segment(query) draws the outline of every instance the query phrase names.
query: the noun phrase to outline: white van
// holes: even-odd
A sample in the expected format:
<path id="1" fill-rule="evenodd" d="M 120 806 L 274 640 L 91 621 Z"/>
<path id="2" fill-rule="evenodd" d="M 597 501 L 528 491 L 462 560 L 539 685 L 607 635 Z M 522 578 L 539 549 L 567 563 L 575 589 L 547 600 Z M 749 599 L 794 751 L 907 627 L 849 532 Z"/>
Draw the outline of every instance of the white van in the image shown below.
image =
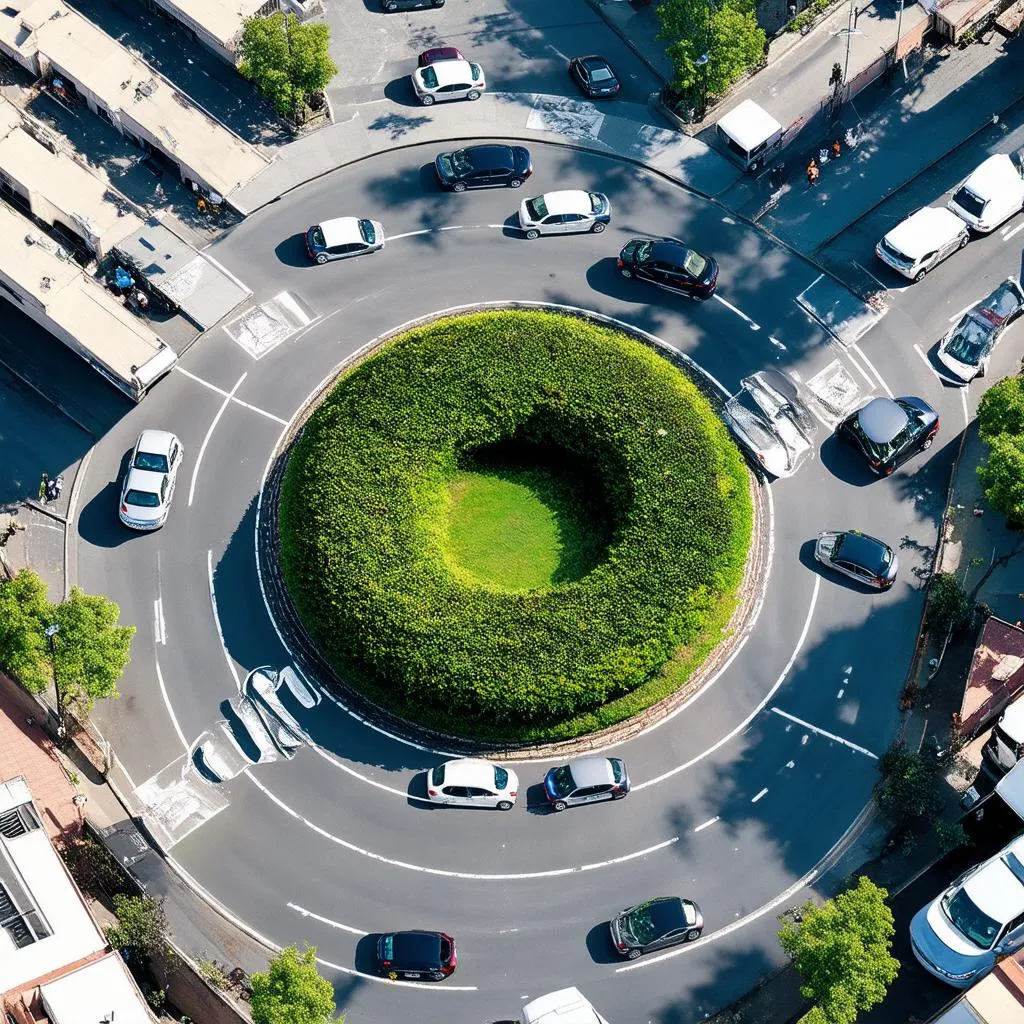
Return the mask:
<path id="1" fill-rule="evenodd" d="M 571 987 L 544 995 L 523 1006 L 521 1012 L 521 1024 L 609 1024 L 578 989 Z"/>
<path id="2" fill-rule="evenodd" d="M 983 748 L 983 757 L 996 775 L 1002 775 L 1014 767 L 1024 756 L 1024 697 L 1018 697 L 1013 700 L 1001 715 L 992 731 L 991 736 Z"/>
<path id="3" fill-rule="evenodd" d="M 730 155 L 741 163 L 746 171 L 755 172 L 763 168 L 765 164 L 783 145 L 786 131 L 776 119 L 752 100 L 747 99 L 721 118 L 717 124 L 718 137 Z"/>
<path id="4" fill-rule="evenodd" d="M 1019 168 L 1008 154 L 997 154 L 986 159 L 960 184 L 947 204 L 947 208 L 978 233 L 988 233 L 1024 208 L 1024 179 Z"/>
<path id="5" fill-rule="evenodd" d="M 965 246 L 970 238 L 966 224 L 958 216 L 946 209 L 926 207 L 917 211 L 885 235 L 876 245 L 875 252 L 881 260 L 906 278 L 917 281 L 953 252 Z"/>

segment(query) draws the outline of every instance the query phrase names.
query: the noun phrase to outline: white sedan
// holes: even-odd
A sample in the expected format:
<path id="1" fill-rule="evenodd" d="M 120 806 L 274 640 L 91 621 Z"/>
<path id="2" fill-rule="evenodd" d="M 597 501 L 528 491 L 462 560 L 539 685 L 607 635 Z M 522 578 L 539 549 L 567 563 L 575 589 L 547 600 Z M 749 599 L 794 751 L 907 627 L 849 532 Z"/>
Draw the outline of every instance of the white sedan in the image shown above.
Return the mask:
<path id="1" fill-rule="evenodd" d="M 496 808 L 509 811 L 515 803 L 518 790 L 518 779 L 514 771 L 482 759 L 454 759 L 430 770 L 427 776 L 427 792 L 431 801 L 449 805 Z"/>
<path id="2" fill-rule="evenodd" d="M 173 496 L 177 474 L 183 458 L 183 448 L 178 438 L 170 432 L 150 429 L 142 432 L 133 450 L 122 488 L 119 509 L 119 518 L 124 525 L 133 529 L 145 531 L 158 529 L 165 523 Z"/>
<path id="3" fill-rule="evenodd" d="M 535 239 L 541 235 L 586 232 L 603 232 L 611 217 L 611 207 L 608 197 L 600 193 L 577 190 L 561 190 L 522 201 L 519 212 L 519 224 L 527 239 Z"/>

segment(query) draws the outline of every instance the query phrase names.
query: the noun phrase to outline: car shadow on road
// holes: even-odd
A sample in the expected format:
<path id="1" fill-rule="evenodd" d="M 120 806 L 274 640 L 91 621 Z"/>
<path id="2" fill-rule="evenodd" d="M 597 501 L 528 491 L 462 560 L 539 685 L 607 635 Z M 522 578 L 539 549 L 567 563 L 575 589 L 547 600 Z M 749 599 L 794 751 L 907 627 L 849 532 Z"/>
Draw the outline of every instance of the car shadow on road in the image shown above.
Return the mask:
<path id="1" fill-rule="evenodd" d="M 592 927 L 586 937 L 586 945 L 592 961 L 597 964 L 611 964 L 621 962 L 621 958 L 616 953 L 611 941 L 609 922 L 605 921 Z"/>
<path id="2" fill-rule="evenodd" d="M 866 465 L 864 457 L 856 452 L 850 445 L 841 441 L 833 434 L 823 440 L 820 450 L 820 458 L 823 466 L 834 476 L 845 483 L 859 487 L 866 486 L 879 479 Z"/>
<path id="3" fill-rule="evenodd" d="M 362 974 L 377 975 L 377 947 L 380 933 L 370 933 L 360 938 L 356 946 L 354 954 L 354 968 Z"/>
<path id="4" fill-rule="evenodd" d="M 401 106 L 422 110 L 426 107 L 418 99 L 408 74 L 387 83 L 384 88 L 384 97 Z M 392 131 L 392 138 L 397 138 L 396 130 L 403 134 L 410 129 L 428 123 L 431 119 L 427 116 L 409 117 L 398 114 L 385 114 L 368 123 L 368 127 L 373 130 L 386 129 Z"/>
<path id="5" fill-rule="evenodd" d="M 433 811 L 445 809 L 445 805 L 436 803 L 427 799 L 427 781 L 428 771 L 419 771 L 412 777 L 407 788 L 407 805 L 418 810 Z"/>
<path id="6" fill-rule="evenodd" d="M 526 797 L 525 805 L 528 813 L 540 815 L 553 815 L 557 812 L 553 811 L 546 797 L 543 782 L 527 786 L 525 793 Z"/>
<path id="7" fill-rule="evenodd" d="M 80 537 L 88 543 L 98 547 L 112 548 L 117 547 L 141 535 L 124 526 L 118 519 L 117 511 L 120 498 L 119 478 L 108 483 L 93 499 L 83 506 L 78 516 L 77 529 Z"/>
<path id="8" fill-rule="evenodd" d="M 623 278 L 617 271 L 617 257 L 610 256 L 601 259 L 588 268 L 586 274 L 587 283 L 595 291 L 620 301 L 644 304 L 651 301 L 650 288 L 646 283 Z"/>
<path id="9" fill-rule="evenodd" d="M 305 236 L 301 234 L 295 234 L 281 241 L 275 248 L 275 253 L 280 263 L 287 266 L 299 268 L 308 266 L 310 262 L 305 246 Z"/>

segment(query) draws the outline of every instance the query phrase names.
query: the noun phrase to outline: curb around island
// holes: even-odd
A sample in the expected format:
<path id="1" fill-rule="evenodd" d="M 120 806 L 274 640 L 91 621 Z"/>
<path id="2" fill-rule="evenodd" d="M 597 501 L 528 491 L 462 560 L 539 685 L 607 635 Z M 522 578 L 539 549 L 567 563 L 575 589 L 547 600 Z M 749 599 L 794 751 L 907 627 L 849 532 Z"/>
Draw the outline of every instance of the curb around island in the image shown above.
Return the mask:
<path id="1" fill-rule="evenodd" d="M 278 562 L 278 519 L 280 488 L 289 454 L 306 422 L 341 375 L 370 356 L 396 336 L 448 316 L 500 309 L 544 310 L 574 316 L 600 326 L 613 327 L 653 349 L 686 374 L 717 410 L 729 395 L 721 384 L 688 356 L 661 339 L 620 320 L 574 306 L 522 300 L 505 300 L 449 307 L 403 323 L 366 343 L 343 361 L 312 391 L 284 428 L 268 460 L 259 495 L 255 532 L 256 558 L 260 587 L 267 613 L 283 645 L 301 672 L 322 683 L 343 711 L 380 732 L 424 750 L 483 755 L 515 760 L 546 759 L 600 749 L 624 742 L 656 726 L 685 707 L 720 676 L 752 632 L 763 603 L 773 556 L 773 504 L 767 482 L 748 464 L 753 516 L 751 544 L 735 607 L 720 642 L 680 689 L 621 723 L 573 739 L 543 743 L 474 741 L 423 726 L 391 713 L 345 681 L 324 660 L 304 628 L 287 591 Z"/>

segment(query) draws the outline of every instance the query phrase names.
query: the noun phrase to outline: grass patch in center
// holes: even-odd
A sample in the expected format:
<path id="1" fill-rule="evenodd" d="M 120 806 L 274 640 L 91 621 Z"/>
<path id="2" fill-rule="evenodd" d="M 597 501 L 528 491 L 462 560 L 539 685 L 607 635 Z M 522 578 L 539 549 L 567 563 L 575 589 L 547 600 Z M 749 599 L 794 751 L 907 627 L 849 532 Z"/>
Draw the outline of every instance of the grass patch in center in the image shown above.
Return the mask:
<path id="1" fill-rule="evenodd" d="M 447 541 L 448 555 L 456 572 L 490 589 L 514 592 L 545 589 L 583 577 L 601 561 L 608 542 L 608 524 L 603 499 L 588 476 L 533 451 L 534 464 L 527 463 L 528 456 L 516 445 L 517 451 L 492 451 L 478 455 L 449 481 L 451 504 Z"/>

